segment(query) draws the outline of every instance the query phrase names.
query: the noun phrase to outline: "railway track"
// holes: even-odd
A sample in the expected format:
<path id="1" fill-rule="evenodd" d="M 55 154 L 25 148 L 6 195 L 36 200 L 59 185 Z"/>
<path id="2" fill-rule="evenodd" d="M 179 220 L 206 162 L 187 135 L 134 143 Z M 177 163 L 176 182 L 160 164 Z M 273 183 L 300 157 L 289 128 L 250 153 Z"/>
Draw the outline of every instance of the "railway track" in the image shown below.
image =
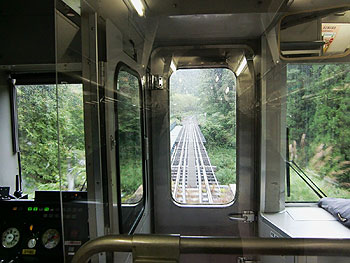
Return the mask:
<path id="1" fill-rule="evenodd" d="M 222 204 L 222 192 L 227 192 L 228 191 L 223 191 L 215 175 L 215 168 L 211 163 L 206 149 L 204 143 L 204 139 L 196 120 L 193 116 L 185 120 L 181 130 L 178 135 L 177 144 L 172 152 L 171 161 L 172 187 L 172 194 L 174 199 L 179 203 L 194 204 Z"/>

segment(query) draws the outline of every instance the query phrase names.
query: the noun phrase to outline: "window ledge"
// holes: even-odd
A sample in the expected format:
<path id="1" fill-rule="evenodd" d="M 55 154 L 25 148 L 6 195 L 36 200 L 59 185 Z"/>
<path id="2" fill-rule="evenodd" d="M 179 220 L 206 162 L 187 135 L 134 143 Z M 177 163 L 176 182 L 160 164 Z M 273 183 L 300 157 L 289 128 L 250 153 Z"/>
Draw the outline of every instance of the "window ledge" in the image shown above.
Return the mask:
<path id="1" fill-rule="evenodd" d="M 305 206 L 307 207 L 287 207 L 284 211 L 277 213 L 261 213 L 261 221 L 274 229 L 284 237 L 297 238 L 350 238 L 350 230 L 335 219 L 331 214 L 319 207 Z"/>

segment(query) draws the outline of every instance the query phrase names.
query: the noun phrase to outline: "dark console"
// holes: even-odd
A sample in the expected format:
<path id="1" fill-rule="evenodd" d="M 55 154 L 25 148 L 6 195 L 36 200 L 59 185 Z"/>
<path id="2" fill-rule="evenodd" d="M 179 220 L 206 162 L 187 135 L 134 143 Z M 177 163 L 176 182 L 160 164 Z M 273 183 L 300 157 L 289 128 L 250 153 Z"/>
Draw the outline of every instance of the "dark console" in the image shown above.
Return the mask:
<path id="1" fill-rule="evenodd" d="M 78 248 L 89 239 L 88 232 L 88 217 L 87 192 L 73 192 L 69 191 L 65 192 L 53 191 L 39 191 L 35 193 L 35 200 L 4 200 L 0 201 L 0 227 L 1 235 L 0 258 L 0 263 L 37 262 L 64 262 L 64 257 L 66 258 L 66 262 L 70 262 Z"/>

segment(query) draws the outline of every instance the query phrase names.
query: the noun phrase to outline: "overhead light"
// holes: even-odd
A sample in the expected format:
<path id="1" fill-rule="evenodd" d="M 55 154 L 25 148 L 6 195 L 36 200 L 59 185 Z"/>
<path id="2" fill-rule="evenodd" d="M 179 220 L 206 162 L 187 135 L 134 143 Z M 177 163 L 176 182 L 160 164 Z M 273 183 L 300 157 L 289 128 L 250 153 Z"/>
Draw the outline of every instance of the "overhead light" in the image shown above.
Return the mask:
<path id="1" fill-rule="evenodd" d="M 245 68 L 247 65 L 247 61 L 244 55 L 236 71 L 236 75 L 239 76 Z"/>
<path id="2" fill-rule="evenodd" d="M 143 16 L 144 14 L 144 7 L 141 1 L 142 0 L 130 0 L 133 6 L 137 12 L 139 16 Z"/>
<path id="3" fill-rule="evenodd" d="M 170 69 L 171 68 L 174 73 L 177 69 L 175 65 L 173 60 L 172 60 L 170 65 Z"/>

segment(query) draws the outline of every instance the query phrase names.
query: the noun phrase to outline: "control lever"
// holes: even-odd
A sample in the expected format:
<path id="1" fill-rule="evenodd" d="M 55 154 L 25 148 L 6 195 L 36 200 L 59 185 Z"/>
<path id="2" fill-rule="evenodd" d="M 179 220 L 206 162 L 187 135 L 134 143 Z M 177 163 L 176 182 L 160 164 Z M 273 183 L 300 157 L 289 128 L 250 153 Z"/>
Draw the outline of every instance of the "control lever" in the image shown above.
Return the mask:
<path id="1" fill-rule="evenodd" d="M 22 197 L 22 193 L 21 184 L 20 175 L 16 175 L 16 189 L 14 193 L 14 195 L 16 198 L 20 198 Z"/>
<path id="2" fill-rule="evenodd" d="M 22 190 L 22 176 L 21 157 L 21 152 L 19 151 L 18 150 L 17 154 L 19 170 L 19 174 L 17 175 L 16 176 L 16 189 L 14 193 L 14 196 L 17 198 L 21 198 L 23 193 Z"/>

